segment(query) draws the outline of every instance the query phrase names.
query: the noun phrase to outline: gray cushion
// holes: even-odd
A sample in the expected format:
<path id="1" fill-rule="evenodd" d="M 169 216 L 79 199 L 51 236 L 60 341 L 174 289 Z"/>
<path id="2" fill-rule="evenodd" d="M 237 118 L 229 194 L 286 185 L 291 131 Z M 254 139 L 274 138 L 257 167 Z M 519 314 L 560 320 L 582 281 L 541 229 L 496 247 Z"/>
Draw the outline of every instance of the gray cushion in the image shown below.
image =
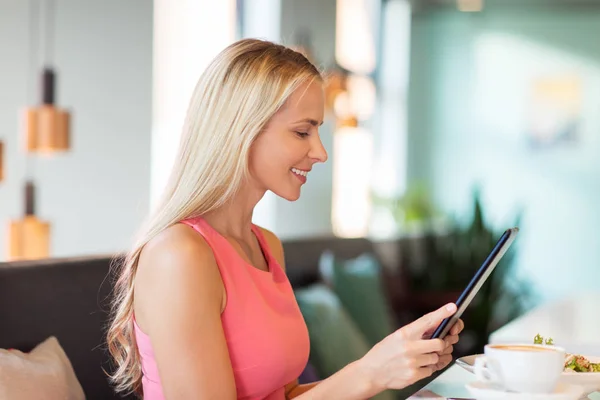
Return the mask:
<path id="1" fill-rule="evenodd" d="M 391 310 L 386 297 L 381 277 L 382 268 L 375 256 L 370 253 L 366 253 L 354 258 L 345 260 L 338 258 L 331 252 L 326 252 L 321 256 L 320 267 L 324 280 L 330 284 L 346 310 L 368 341 L 370 345 L 374 345 L 393 332 L 394 328 Z"/>

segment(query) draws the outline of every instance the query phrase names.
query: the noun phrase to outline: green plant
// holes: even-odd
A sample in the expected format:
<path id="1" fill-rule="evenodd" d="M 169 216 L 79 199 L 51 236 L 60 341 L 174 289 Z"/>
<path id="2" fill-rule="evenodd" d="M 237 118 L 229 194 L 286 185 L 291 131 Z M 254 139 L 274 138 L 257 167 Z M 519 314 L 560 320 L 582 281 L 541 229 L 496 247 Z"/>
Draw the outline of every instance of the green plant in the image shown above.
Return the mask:
<path id="1" fill-rule="evenodd" d="M 408 225 L 417 223 L 426 225 L 442 214 L 436 209 L 431 200 L 425 185 L 421 183 L 417 183 L 410 186 L 404 194 L 400 196 L 381 196 L 374 193 L 371 194 L 372 203 L 376 207 L 387 209 L 393 217 L 396 224 L 401 230 Z"/>

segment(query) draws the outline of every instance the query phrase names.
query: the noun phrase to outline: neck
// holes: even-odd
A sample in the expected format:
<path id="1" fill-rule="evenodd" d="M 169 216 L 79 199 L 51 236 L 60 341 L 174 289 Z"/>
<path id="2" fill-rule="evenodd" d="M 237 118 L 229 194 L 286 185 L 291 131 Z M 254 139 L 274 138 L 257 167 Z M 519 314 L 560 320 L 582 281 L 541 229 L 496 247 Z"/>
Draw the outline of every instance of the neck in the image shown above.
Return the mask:
<path id="1" fill-rule="evenodd" d="M 266 191 L 256 189 L 247 185 L 242 187 L 230 201 L 217 209 L 205 214 L 203 217 L 210 225 L 222 235 L 240 239 L 246 239 L 252 236 L 251 228 L 253 212 L 256 205 L 264 195 Z"/>

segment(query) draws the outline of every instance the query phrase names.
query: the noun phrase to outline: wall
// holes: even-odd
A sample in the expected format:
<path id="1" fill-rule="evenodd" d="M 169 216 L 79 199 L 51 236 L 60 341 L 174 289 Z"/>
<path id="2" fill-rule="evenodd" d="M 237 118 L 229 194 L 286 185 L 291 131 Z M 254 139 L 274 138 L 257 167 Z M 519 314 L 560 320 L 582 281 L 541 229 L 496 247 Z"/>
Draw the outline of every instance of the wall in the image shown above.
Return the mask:
<path id="1" fill-rule="evenodd" d="M 58 71 L 57 101 L 60 106 L 71 108 L 73 117 L 73 146 L 71 152 L 48 159 L 33 159 L 33 175 L 38 186 L 37 209 L 40 217 L 52 223 L 51 256 L 67 256 L 111 252 L 125 249 L 148 208 L 150 173 L 151 90 L 152 68 L 152 3 L 145 0 L 88 2 L 73 0 L 56 0 L 55 58 Z M 5 257 L 6 225 L 9 219 L 21 217 L 22 211 L 22 183 L 25 172 L 25 157 L 19 146 L 17 111 L 27 103 L 28 42 L 28 1 L 0 0 L 0 135 L 6 143 L 7 168 L 5 181 L 0 182 L 0 260 Z"/>
<path id="2" fill-rule="evenodd" d="M 463 219 L 471 210 L 471 192 L 475 184 L 481 185 L 485 209 L 491 222 L 499 228 L 511 225 L 518 210 L 523 209 L 522 231 L 517 241 L 519 273 L 531 279 L 542 299 L 554 298 L 575 290 L 596 289 L 600 276 L 600 237 L 597 232 L 600 221 L 600 134 L 600 43 L 596 40 L 600 23 L 600 9 L 564 10 L 488 10 L 480 14 L 464 14 L 448 10 L 415 15 L 413 19 L 409 131 L 409 176 L 411 182 L 424 181 L 429 185 L 435 200 L 444 210 Z M 576 141 L 542 149 L 531 148 L 526 140 L 532 117 L 531 87 L 538 77 L 580 76 L 582 84 L 582 105 Z M 542 121 L 548 122 L 557 115 L 550 112 Z"/>
<path id="3" fill-rule="evenodd" d="M 235 20 L 236 16 L 234 0 L 196 0 L 192 2 L 185 0 L 153 0 L 154 11 L 153 30 L 154 39 L 152 51 L 153 63 L 152 90 L 152 127 L 150 207 L 154 208 L 158 203 L 170 174 L 179 145 L 181 133 L 193 90 L 206 67 L 220 51 L 233 42 L 235 38 Z"/>

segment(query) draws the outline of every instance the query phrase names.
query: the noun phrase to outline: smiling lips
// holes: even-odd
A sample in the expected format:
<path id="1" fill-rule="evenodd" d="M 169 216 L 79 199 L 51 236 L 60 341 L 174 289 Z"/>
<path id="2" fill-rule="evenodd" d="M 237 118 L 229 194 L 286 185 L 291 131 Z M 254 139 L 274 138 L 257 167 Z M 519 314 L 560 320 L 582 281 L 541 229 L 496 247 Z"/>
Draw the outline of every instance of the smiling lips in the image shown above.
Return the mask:
<path id="1" fill-rule="evenodd" d="M 306 178 L 309 171 L 305 170 L 301 170 L 296 168 L 292 168 L 291 171 L 302 183 L 305 183 L 307 179 L 308 178 Z"/>

